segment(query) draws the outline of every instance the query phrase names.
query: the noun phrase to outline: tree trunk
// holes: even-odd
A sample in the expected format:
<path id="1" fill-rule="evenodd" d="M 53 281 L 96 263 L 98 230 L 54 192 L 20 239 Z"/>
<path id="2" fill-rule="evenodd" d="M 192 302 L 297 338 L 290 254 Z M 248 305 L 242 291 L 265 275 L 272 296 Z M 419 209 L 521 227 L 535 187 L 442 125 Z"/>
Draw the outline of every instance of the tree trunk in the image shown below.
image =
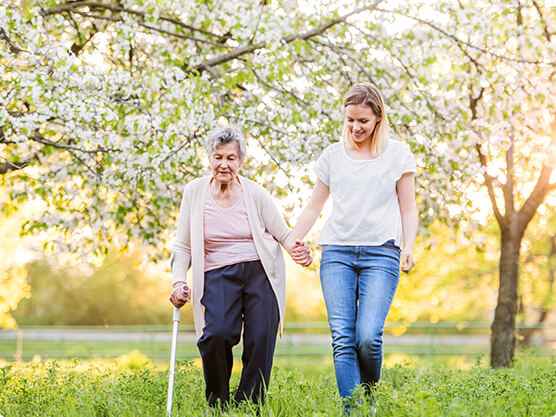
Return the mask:
<path id="1" fill-rule="evenodd" d="M 520 247 L 523 234 L 516 231 L 517 227 L 514 224 L 509 227 L 503 229 L 501 233 L 501 253 L 499 267 L 499 288 L 498 297 L 494 320 L 491 327 L 491 352 L 490 356 L 491 366 L 495 368 L 511 366 L 513 361 L 516 342 L 516 333 L 515 335 L 518 294 L 519 264 Z"/>

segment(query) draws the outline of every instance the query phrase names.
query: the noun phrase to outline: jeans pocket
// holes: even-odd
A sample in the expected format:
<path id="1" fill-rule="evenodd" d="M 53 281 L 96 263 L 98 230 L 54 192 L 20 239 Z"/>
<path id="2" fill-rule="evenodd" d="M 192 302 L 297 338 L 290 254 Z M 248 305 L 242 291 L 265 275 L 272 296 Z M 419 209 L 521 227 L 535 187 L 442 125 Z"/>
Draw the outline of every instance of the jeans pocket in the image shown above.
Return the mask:
<path id="1" fill-rule="evenodd" d="M 400 247 L 395 244 L 395 240 L 393 239 L 387 240 L 389 241 L 384 242 L 382 246 L 385 247 L 397 249 L 399 251 L 401 250 Z"/>

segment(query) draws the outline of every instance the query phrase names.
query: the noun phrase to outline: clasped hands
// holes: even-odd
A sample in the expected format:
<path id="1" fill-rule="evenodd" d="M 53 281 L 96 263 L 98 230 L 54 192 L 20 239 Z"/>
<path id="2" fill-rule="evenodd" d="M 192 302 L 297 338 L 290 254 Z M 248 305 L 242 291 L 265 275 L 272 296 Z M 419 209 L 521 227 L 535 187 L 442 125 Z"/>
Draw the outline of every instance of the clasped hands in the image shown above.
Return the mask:
<path id="1" fill-rule="evenodd" d="M 293 260 L 298 264 L 305 267 L 309 266 L 312 262 L 311 252 L 308 246 L 303 242 L 297 239 L 294 244 L 291 248 L 287 248 L 288 252 Z"/>

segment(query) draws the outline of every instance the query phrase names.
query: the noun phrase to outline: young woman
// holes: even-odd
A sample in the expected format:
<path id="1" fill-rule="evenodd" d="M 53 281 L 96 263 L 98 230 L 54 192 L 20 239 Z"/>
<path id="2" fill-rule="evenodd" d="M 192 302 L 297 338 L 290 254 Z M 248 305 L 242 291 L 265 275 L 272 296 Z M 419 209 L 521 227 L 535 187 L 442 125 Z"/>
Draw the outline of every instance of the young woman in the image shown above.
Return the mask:
<path id="1" fill-rule="evenodd" d="M 375 86 L 368 84 L 356 84 L 347 94 L 344 101 L 344 140 L 333 144 L 326 148 L 316 163 L 317 180 L 310 201 L 301 214 L 292 234 L 296 240 L 302 240 L 314 224 L 329 196 L 333 198 L 333 210 L 321 233 L 322 254 L 320 268 L 320 277 L 331 330 L 334 361 L 338 388 L 341 398 L 348 400 L 357 385 L 364 384 L 368 391 L 381 377 L 383 328 L 399 279 L 400 264 L 403 271 L 408 272 L 413 266 L 413 248 L 418 226 L 418 212 L 416 206 L 414 176 L 416 169 L 415 159 L 407 144 L 388 138 L 388 126 L 383 99 Z M 299 251 L 299 262 L 307 261 L 305 249 L 301 246 L 293 252 Z M 348 412 L 350 401 L 345 401 Z"/>

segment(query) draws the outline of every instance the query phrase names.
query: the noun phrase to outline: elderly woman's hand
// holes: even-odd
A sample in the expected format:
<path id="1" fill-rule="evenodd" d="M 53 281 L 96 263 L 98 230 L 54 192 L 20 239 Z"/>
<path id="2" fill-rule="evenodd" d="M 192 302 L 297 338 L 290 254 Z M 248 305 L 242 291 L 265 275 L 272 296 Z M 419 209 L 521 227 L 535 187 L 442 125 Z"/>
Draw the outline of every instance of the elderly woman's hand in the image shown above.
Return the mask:
<path id="1" fill-rule="evenodd" d="M 190 301 L 191 297 L 191 291 L 189 287 L 184 282 L 184 284 L 177 286 L 173 291 L 169 298 L 170 302 L 177 308 L 181 308 L 185 304 Z"/>
<path id="2" fill-rule="evenodd" d="M 290 255 L 294 261 L 298 264 L 302 266 L 308 266 L 312 263 L 312 259 L 311 252 L 309 248 L 305 243 L 300 241 L 296 241 L 293 247 L 290 251 Z"/>

